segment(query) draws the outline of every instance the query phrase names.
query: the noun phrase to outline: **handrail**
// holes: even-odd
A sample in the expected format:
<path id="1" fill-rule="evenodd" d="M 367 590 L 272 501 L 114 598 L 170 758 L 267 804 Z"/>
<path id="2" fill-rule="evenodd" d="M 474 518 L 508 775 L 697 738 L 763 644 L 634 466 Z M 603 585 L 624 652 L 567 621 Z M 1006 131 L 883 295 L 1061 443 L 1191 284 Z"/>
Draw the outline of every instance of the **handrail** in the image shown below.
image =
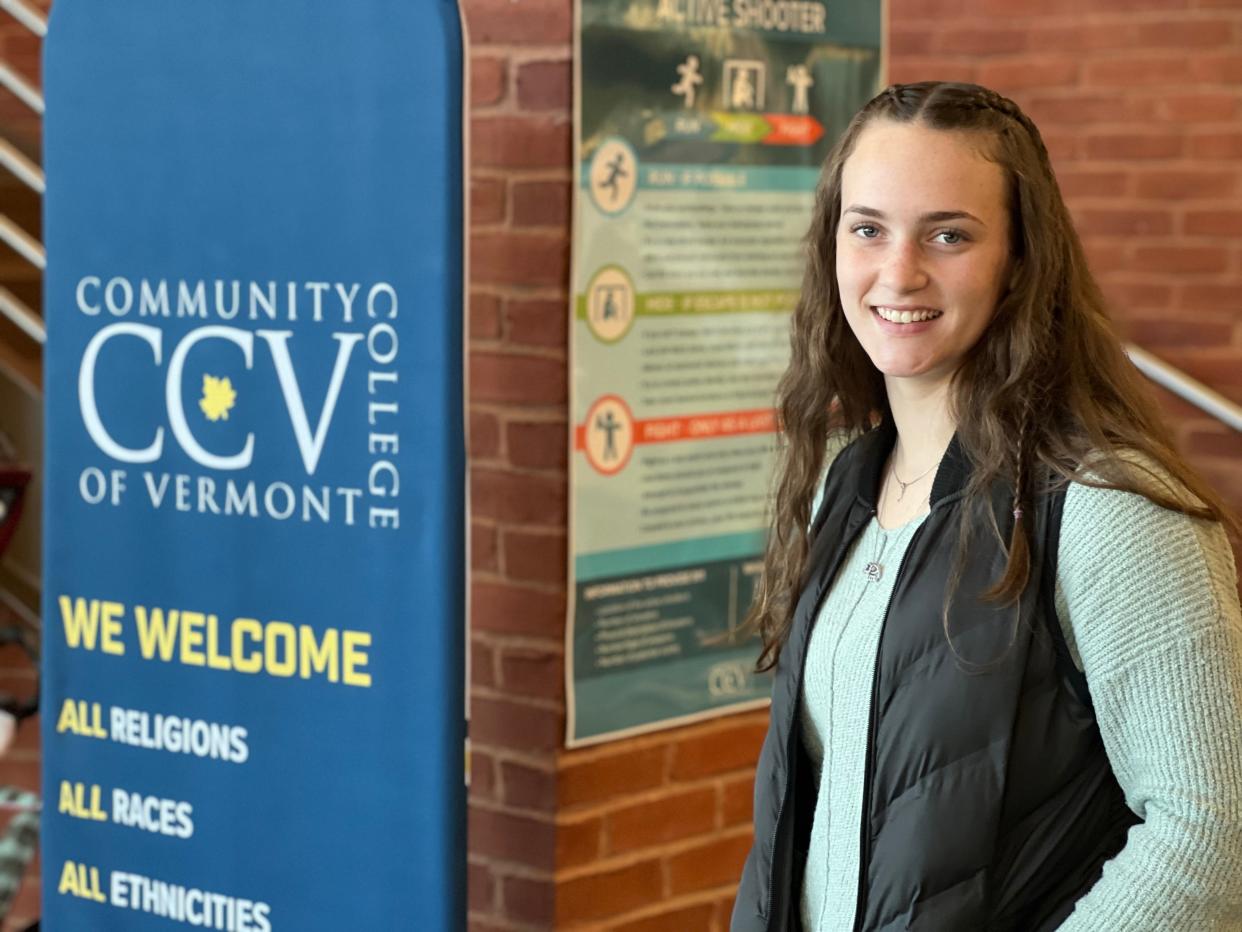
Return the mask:
<path id="1" fill-rule="evenodd" d="M 4 86 L 30 108 L 40 115 L 44 114 L 44 99 L 41 92 L 5 64 L 0 61 L 0 85 Z"/>
<path id="2" fill-rule="evenodd" d="M 46 342 L 46 330 L 44 322 L 33 310 L 6 288 L 0 285 L 0 312 L 30 337 L 41 345 Z"/>
<path id="3" fill-rule="evenodd" d="M 43 13 L 22 0 L 0 0 L 0 8 L 9 13 L 25 27 L 40 38 L 46 37 L 47 31 L 47 20 Z"/>
<path id="4" fill-rule="evenodd" d="M 46 254 L 42 244 L 4 214 L 0 214 L 0 241 L 4 242 L 42 271 L 46 266 Z"/>
<path id="5" fill-rule="evenodd" d="M 41 618 L 32 611 L 16 596 L 5 587 L 0 586 L 0 603 L 14 614 L 24 624 L 33 631 L 38 632 L 42 630 Z"/>
<path id="6" fill-rule="evenodd" d="M 1126 344 L 1125 349 L 1135 366 L 1149 378 L 1209 414 L 1217 418 L 1236 431 L 1242 432 L 1242 407 L 1134 344 Z"/>
<path id="7" fill-rule="evenodd" d="M 0 164 L 6 168 L 15 176 L 30 188 L 41 195 L 45 193 L 45 177 L 41 168 L 34 162 L 28 158 L 7 140 L 0 138 Z"/>

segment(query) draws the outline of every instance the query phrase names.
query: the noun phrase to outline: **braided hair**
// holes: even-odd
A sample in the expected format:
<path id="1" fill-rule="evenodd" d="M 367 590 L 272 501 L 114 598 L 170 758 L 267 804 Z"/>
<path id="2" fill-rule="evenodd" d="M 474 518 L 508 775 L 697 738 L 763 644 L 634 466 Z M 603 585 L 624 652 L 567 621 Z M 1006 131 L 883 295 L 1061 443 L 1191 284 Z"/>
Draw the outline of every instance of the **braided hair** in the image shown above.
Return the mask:
<path id="1" fill-rule="evenodd" d="M 791 361 L 777 388 L 780 447 L 764 568 L 748 620 L 764 639 L 758 669 L 772 669 L 788 633 L 797 599 L 805 583 L 811 506 L 831 435 L 854 435 L 872 429 L 889 411 L 885 382 L 846 322 L 836 276 L 836 234 L 841 215 L 842 170 L 861 134 L 872 121 L 887 120 L 967 135 L 1005 173 L 1012 270 L 990 324 L 953 376 L 949 399 L 961 449 L 971 464 L 957 568 L 949 582 L 943 621 L 949 642 L 949 601 L 960 577 L 973 524 L 968 517 L 982 504 L 997 543 L 1005 552 L 1005 570 L 982 599 L 1016 604 L 1030 581 L 1033 528 L 1028 516 L 1039 495 L 1069 481 L 1136 492 L 1164 507 L 1239 528 L 1218 497 L 1181 459 L 1150 391 L 1124 353 L 1058 187 L 1049 154 L 1037 127 L 1015 102 L 979 84 L 922 82 L 889 86 L 857 113 L 824 163 L 810 228 L 806 237 L 806 272 L 791 323 Z M 991 494 L 998 485 L 1012 494 L 1011 512 L 997 519 Z"/>

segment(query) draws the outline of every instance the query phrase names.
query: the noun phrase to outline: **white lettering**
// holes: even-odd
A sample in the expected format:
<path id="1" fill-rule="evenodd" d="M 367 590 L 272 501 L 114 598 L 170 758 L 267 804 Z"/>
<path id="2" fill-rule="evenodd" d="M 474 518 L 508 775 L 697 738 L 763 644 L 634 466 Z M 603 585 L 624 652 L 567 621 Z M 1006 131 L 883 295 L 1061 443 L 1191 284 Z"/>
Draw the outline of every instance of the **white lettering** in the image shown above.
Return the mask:
<path id="1" fill-rule="evenodd" d="M 364 338 L 361 334 L 345 333 L 334 333 L 333 337 L 338 343 L 338 350 L 326 395 L 314 433 L 312 438 L 302 393 L 293 368 L 288 347 L 291 331 L 260 330 L 255 333 L 268 344 L 297 443 L 308 475 L 314 475 L 326 438 L 354 346 Z"/>
<path id="2" fill-rule="evenodd" d="M 79 282 L 75 291 L 78 309 L 89 316 L 96 316 L 100 314 L 101 310 L 99 303 L 87 304 L 85 293 L 87 286 L 92 286 L 97 290 L 101 285 L 101 279 L 96 276 L 85 276 Z"/>
<path id="3" fill-rule="evenodd" d="M 89 435 L 103 453 L 121 462 L 142 463 L 153 462 L 162 454 L 163 428 L 157 428 L 155 438 L 149 446 L 140 450 L 123 447 L 110 436 L 103 425 L 98 410 L 95 392 L 95 369 L 99 354 L 104 344 L 115 336 L 125 335 L 134 336 L 147 342 L 152 348 L 156 365 L 161 362 L 161 331 L 154 326 L 124 322 L 117 322 L 104 327 L 91 338 L 83 354 L 79 372 L 79 399 L 82 416 Z"/>

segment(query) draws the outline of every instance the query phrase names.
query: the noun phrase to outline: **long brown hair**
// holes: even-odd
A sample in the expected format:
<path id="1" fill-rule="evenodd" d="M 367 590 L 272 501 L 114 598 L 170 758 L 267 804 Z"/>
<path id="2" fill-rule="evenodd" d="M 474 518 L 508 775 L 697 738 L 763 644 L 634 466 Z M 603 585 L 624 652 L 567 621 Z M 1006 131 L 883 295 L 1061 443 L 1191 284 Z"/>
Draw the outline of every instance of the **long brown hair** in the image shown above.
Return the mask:
<path id="1" fill-rule="evenodd" d="M 748 619 L 764 639 L 757 669 L 772 669 L 791 627 L 793 607 L 803 586 L 809 543 L 810 511 L 831 435 L 852 436 L 871 429 L 890 411 L 883 379 L 855 337 L 842 310 L 835 270 L 843 166 L 866 125 L 879 118 L 971 134 L 1007 175 L 1013 271 L 990 325 L 953 377 L 949 395 L 959 443 L 973 469 L 966 493 L 960 558 L 964 558 L 968 515 L 985 500 L 998 543 L 1008 551 L 1004 573 L 983 598 L 1008 604 L 1019 599 L 1031 575 L 1032 523 L 1018 511 L 1006 543 L 991 508 L 989 490 L 999 481 L 1008 485 L 1016 508 L 1038 496 L 1037 463 L 1053 478 L 1139 493 L 1164 508 L 1238 527 L 1219 499 L 1178 455 L 1155 399 L 1123 351 L 1057 185 L 1050 159 L 1036 126 L 1011 100 L 978 85 L 941 82 L 889 86 L 858 112 L 824 163 L 806 243 L 807 267 L 791 325 L 792 359 L 776 390 L 781 439 L 773 511 L 762 575 Z M 1178 483 L 1199 501 L 1188 500 Z"/>

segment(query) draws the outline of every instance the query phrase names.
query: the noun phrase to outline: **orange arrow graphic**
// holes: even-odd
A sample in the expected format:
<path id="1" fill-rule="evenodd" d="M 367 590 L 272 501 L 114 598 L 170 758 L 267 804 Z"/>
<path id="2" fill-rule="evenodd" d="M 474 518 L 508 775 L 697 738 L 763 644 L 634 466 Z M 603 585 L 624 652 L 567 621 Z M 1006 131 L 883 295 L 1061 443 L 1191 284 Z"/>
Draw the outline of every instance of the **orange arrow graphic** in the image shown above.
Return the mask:
<path id="1" fill-rule="evenodd" d="M 814 117 L 803 115 L 798 116 L 778 114 L 764 114 L 765 118 L 774 129 L 763 140 L 763 144 L 774 145 L 809 146 L 813 144 L 824 135 L 824 128 Z"/>

